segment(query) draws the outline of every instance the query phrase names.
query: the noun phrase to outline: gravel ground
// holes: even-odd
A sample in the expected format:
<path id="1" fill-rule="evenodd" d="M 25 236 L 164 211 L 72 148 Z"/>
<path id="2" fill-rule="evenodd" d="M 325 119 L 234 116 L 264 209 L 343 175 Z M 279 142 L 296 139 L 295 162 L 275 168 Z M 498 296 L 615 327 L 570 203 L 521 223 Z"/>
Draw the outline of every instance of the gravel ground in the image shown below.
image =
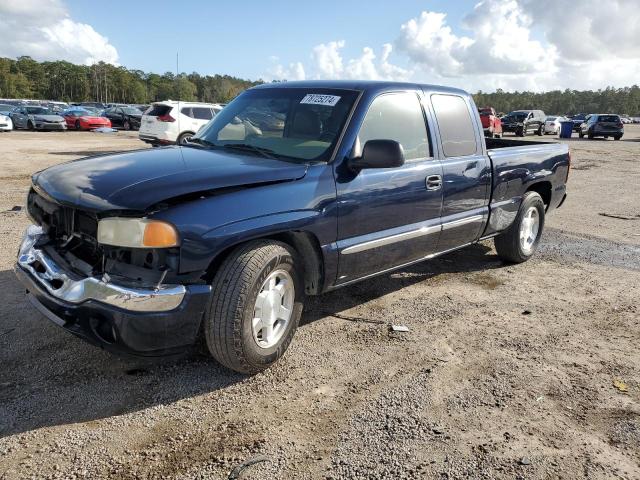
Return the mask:
<path id="1" fill-rule="evenodd" d="M 290 351 L 277 366 L 252 378 L 231 373 L 197 351 L 178 361 L 151 364 L 118 359 L 75 338 L 45 320 L 28 303 L 12 271 L 16 249 L 27 219 L 11 207 L 22 205 L 31 173 L 46 166 L 94 153 L 142 148 L 134 134 L 56 133 L 11 132 L 0 137 L 0 341 L 0 479 L 49 478 L 287 479 L 512 478 L 640 478 L 640 192 L 640 126 L 632 125 L 621 142 L 570 139 L 573 163 L 567 203 L 549 218 L 539 254 L 525 265 L 507 266 L 498 261 L 490 241 L 310 300 Z M 391 322 L 408 325 L 409 333 L 389 333 Z M 259 462 L 236 470 L 243 462 L 253 460 Z"/>

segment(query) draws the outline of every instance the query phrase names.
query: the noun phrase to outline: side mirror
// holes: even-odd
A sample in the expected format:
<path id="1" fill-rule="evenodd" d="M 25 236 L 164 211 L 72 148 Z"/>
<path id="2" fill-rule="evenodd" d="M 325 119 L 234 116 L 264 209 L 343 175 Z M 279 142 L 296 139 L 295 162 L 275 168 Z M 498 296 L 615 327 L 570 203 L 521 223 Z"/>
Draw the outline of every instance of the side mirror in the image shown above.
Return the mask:
<path id="1" fill-rule="evenodd" d="M 389 140 L 369 140 L 364 145 L 361 156 L 350 159 L 348 164 L 351 169 L 357 170 L 369 168 L 392 168 L 401 166 L 405 163 L 403 148 L 397 141 Z"/>

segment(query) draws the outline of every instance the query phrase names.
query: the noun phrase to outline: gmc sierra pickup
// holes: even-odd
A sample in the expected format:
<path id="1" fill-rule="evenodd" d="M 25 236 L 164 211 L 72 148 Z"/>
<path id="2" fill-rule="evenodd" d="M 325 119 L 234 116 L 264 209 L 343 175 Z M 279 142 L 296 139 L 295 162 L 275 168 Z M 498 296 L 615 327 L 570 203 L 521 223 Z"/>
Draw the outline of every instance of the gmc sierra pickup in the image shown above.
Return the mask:
<path id="1" fill-rule="evenodd" d="M 26 205 L 32 222 L 19 249 L 16 271 L 35 307 L 50 320 L 90 342 L 116 353 L 147 356 L 174 355 L 203 337 L 213 357 L 235 371 L 253 373 L 268 367 L 284 354 L 298 325 L 306 295 L 316 295 L 493 237 L 497 253 L 505 262 L 524 262 L 534 254 L 542 234 L 545 216 L 564 202 L 570 161 L 567 145 L 484 138 L 481 121 L 471 96 L 462 90 L 426 85 L 384 82 L 333 82 L 268 83 L 243 92 L 185 145 L 92 157 L 54 166 L 33 175 Z M 283 120 L 267 124 L 259 120 L 268 117 Z"/>

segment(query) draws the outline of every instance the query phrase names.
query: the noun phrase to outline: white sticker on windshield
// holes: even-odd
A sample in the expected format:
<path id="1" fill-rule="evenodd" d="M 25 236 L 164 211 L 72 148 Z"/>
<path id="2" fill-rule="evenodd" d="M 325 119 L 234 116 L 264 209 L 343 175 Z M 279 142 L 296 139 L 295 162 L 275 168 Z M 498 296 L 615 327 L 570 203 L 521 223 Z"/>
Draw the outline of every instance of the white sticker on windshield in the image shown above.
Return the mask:
<path id="1" fill-rule="evenodd" d="M 308 104 L 328 106 L 334 107 L 337 104 L 341 97 L 340 96 L 319 94 L 308 94 L 299 102 L 302 104 Z"/>

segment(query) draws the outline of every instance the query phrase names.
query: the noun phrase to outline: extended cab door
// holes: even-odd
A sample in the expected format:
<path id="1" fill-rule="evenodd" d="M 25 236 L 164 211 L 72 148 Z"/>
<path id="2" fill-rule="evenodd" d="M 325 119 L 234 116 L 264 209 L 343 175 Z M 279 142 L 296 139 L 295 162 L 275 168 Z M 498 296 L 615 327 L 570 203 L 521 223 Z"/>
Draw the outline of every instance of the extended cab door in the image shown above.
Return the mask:
<path id="1" fill-rule="evenodd" d="M 371 168 L 358 171 L 349 171 L 344 162 L 336 168 L 336 180 L 338 204 L 338 232 L 339 270 L 337 283 L 341 284 L 422 258 L 435 251 L 440 233 L 440 212 L 442 200 L 441 168 L 439 163 L 434 157 L 424 113 L 418 91 L 402 91 L 381 94 L 371 100 L 358 131 L 352 155 L 358 157 L 366 141 L 378 139 L 394 140 L 400 143 L 404 149 L 405 165 L 392 168 Z"/>
<path id="2" fill-rule="evenodd" d="M 469 97 L 453 94 L 433 93 L 430 97 L 438 132 L 438 156 L 443 173 L 442 231 L 437 249 L 441 252 L 453 249 L 470 243 L 478 239 L 488 217 L 488 206 L 490 194 L 491 166 L 483 148 L 483 139 L 480 134 L 480 128 L 475 106 Z"/>

